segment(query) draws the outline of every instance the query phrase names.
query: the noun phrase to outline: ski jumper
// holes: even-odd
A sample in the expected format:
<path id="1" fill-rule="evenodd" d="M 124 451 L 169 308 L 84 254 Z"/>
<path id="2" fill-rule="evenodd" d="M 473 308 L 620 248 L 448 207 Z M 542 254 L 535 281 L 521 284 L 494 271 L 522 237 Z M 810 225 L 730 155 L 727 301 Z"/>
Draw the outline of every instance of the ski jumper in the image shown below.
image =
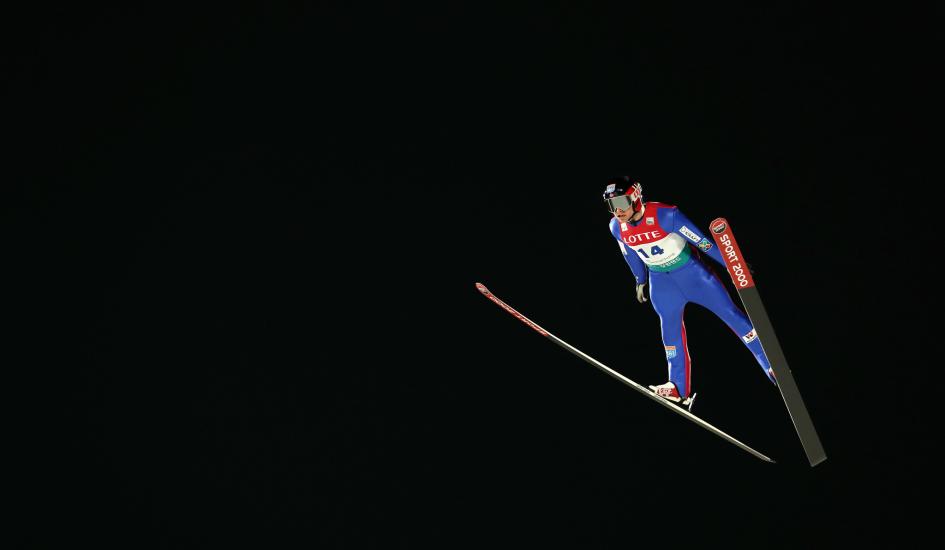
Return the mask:
<path id="1" fill-rule="evenodd" d="M 660 319 L 662 338 L 668 363 L 669 377 L 682 398 L 689 396 L 691 388 L 690 359 L 686 341 L 686 331 L 683 317 L 685 306 L 692 302 L 707 308 L 726 323 L 741 339 L 753 354 L 767 376 L 774 381 L 769 372 L 770 365 L 748 317 L 732 300 L 719 278 L 702 262 L 697 248 L 724 267 L 724 262 L 719 250 L 676 206 L 655 202 L 648 202 L 643 205 L 643 217 L 636 223 L 622 223 L 614 217 L 610 221 L 610 229 L 635 277 L 637 284 L 650 283 L 650 295 L 653 307 Z"/>

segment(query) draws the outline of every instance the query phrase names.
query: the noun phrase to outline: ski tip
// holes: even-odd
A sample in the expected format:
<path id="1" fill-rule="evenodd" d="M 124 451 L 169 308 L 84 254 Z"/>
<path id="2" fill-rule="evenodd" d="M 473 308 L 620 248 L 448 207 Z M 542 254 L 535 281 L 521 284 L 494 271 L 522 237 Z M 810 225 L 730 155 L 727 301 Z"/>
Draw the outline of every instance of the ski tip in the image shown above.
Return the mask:
<path id="1" fill-rule="evenodd" d="M 709 224 L 710 228 L 713 232 L 717 234 L 721 234 L 727 229 L 729 225 L 726 219 L 722 217 L 718 217 Z"/>
<path id="2" fill-rule="evenodd" d="M 481 293 L 486 294 L 490 293 L 490 291 L 482 284 L 476 281 L 475 285 L 476 287 Z"/>

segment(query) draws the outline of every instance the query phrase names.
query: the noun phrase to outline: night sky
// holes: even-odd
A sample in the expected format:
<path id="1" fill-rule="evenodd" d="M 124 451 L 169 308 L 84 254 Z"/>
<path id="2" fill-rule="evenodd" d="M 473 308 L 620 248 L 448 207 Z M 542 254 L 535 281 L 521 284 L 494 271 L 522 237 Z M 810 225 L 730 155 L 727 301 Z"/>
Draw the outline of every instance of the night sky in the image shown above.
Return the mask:
<path id="1" fill-rule="evenodd" d="M 851 11 L 779 2 L 750 9 L 560 2 L 497 8 L 455 3 L 433 9 L 351 6 L 96 9 L 84 6 L 9 14 L 4 61 L 8 137 L 2 236 L 6 259 L 9 392 L 20 399 L 7 452 L 15 458 L 25 548 L 84 542 L 129 549 L 233 546 L 334 548 L 497 547 L 633 548 L 647 546 L 814 548 L 866 542 L 905 545 L 933 527 L 931 512 L 918 504 L 938 480 L 931 452 L 941 431 L 930 419 L 936 398 L 934 306 L 921 235 L 937 233 L 926 186 L 940 180 L 921 161 L 940 152 L 933 77 L 941 65 L 935 13 L 901 7 Z M 685 310 L 697 414 L 777 461 L 769 465 L 654 404 L 528 329 L 475 291 L 477 281 L 549 331 L 642 385 L 666 381 L 658 316 L 635 300 L 633 278 L 609 232 L 601 193 L 608 176 L 627 174 L 642 182 L 645 199 L 678 205 L 701 229 L 722 215 L 735 230 L 829 460 L 810 469 L 779 394 L 723 322 L 694 304 Z"/>

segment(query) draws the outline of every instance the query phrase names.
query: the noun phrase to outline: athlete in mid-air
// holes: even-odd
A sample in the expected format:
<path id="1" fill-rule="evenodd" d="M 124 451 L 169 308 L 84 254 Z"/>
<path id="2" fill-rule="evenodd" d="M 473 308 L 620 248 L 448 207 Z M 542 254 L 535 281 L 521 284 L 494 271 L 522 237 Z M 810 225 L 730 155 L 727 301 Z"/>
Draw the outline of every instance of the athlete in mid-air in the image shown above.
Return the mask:
<path id="1" fill-rule="evenodd" d="M 622 253 L 636 280 L 636 298 L 641 303 L 646 301 L 645 285 L 649 282 L 652 305 L 660 319 L 663 342 L 668 363 L 669 382 L 648 387 L 658 395 L 682 406 L 692 406 L 690 363 L 683 313 L 686 305 L 691 302 L 704 306 L 718 316 L 742 339 L 770 380 L 776 382 L 771 367 L 748 317 L 733 301 L 720 280 L 702 261 L 700 251 L 721 265 L 725 265 L 719 250 L 676 206 L 655 202 L 643 202 L 641 184 L 626 176 L 609 179 L 603 195 L 608 208 L 613 215 L 609 225 L 612 236 L 618 241 Z"/>

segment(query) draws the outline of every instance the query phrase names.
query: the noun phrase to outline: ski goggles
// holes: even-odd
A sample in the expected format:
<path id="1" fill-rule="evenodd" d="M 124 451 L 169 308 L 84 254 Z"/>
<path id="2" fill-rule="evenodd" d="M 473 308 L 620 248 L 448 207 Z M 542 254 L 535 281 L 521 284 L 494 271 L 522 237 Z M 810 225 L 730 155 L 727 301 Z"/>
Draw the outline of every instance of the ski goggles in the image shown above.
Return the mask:
<path id="1" fill-rule="evenodd" d="M 629 211 L 633 211 L 631 195 L 620 195 L 611 198 L 605 199 L 605 201 L 610 212 L 614 212 L 618 209 Z"/>

